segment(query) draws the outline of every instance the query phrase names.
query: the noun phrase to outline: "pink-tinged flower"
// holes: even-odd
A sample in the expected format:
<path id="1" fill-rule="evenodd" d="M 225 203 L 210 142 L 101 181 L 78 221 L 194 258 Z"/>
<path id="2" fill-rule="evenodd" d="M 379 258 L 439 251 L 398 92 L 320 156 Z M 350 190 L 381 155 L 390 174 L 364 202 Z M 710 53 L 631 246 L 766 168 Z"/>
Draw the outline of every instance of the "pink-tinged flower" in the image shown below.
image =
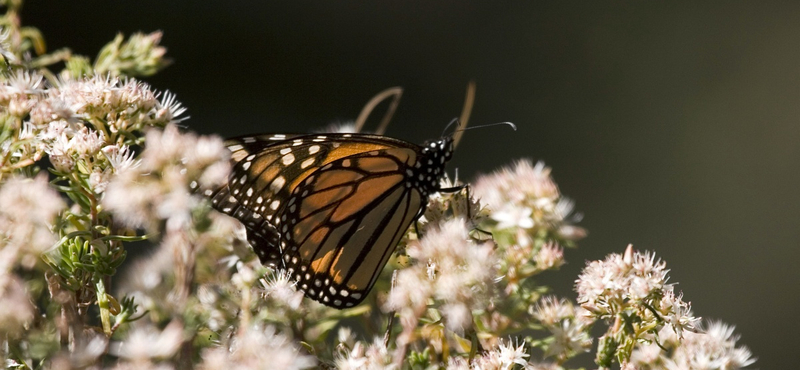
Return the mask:
<path id="1" fill-rule="evenodd" d="M 561 267 L 564 263 L 564 253 L 563 248 L 556 244 L 551 242 L 543 245 L 533 258 L 533 260 L 538 270 L 546 270 Z"/>
<path id="2" fill-rule="evenodd" d="M 23 266 L 30 268 L 40 259 L 40 255 L 52 247 L 56 239 L 50 229 L 56 217 L 65 207 L 65 203 L 49 185 L 46 175 L 41 174 L 33 179 L 18 177 L 10 177 L 0 188 L 0 250 L 7 258 L 0 258 L 0 271 L 8 271 L 12 268 L 10 264 L 20 258 Z"/>
<path id="3" fill-rule="evenodd" d="M 0 312 L 0 332 L 5 333 L 17 333 L 25 330 L 25 325 L 31 322 L 34 317 L 34 308 L 31 300 L 21 279 L 14 274 L 7 271 L 0 271 L 0 302 L 2 302 L 3 308 Z"/>
<path id="4" fill-rule="evenodd" d="M 533 317 L 540 321 L 543 325 L 548 326 L 560 325 L 561 321 L 575 317 L 575 308 L 569 301 L 552 296 L 547 296 L 539 300 L 541 301 L 531 308 Z"/>

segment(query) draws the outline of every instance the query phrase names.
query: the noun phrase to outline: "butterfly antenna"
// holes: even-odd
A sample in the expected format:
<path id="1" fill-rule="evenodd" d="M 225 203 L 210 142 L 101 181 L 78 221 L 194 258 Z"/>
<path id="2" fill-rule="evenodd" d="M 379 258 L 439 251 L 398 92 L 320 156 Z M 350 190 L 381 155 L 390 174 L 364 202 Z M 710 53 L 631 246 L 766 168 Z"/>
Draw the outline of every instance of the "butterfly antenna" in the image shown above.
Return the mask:
<path id="1" fill-rule="evenodd" d="M 449 128 L 454 124 L 456 124 L 456 128 L 453 132 L 453 135 L 461 125 L 461 124 L 458 117 L 455 117 L 447 124 L 443 131 L 441 136 L 444 137 Z"/>

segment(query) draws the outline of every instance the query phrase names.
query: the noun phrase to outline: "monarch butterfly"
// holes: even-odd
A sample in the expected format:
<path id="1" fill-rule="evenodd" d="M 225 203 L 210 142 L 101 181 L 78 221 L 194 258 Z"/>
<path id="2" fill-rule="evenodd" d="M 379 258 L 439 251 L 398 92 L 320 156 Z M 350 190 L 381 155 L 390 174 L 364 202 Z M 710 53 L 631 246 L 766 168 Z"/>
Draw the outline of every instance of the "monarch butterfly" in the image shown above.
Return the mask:
<path id="1" fill-rule="evenodd" d="M 410 224 L 424 213 L 429 195 L 439 190 L 439 184 L 446 162 L 452 157 L 454 142 L 452 135 L 428 142 L 422 146 L 385 136 L 355 133 L 351 134 L 298 135 L 282 134 L 247 136 L 230 139 L 225 143 L 232 154 L 233 168 L 227 186 L 205 192 L 215 209 L 239 219 L 245 225 L 248 240 L 263 264 L 286 269 L 306 296 L 329 306 L 341 309 L 357 305 L 364 299 Z"/>

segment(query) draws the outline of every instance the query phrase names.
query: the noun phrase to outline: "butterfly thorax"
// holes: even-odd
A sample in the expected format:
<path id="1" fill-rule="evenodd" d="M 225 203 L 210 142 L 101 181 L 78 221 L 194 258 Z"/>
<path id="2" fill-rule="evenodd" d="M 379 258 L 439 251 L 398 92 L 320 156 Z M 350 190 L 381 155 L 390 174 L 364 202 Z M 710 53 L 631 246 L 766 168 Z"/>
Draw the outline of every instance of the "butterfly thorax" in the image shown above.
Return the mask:
<path id="1" fill-rule="evenodd" d="M 411 182 L 408 186 L 417 187 L 424 197 L 439 190 L 440 186 L 439 182 L 444 173 L 444 169 L 447 162 L 452 158 L 453 150 L 453 138 L 446 137 L 438 140 L 426 142 L 421 151 L 422 155 L 414 166 L 413 170 L 409 169 L 407 173 Z"/>

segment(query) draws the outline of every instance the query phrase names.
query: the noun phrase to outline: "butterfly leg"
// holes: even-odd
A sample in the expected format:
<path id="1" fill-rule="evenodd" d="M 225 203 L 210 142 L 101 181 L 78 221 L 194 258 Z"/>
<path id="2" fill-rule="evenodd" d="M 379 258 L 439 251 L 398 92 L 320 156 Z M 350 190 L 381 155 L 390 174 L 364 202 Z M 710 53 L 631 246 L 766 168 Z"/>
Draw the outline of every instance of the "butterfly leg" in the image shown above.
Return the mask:
<path id="1" fill-rule="evenodd" d="M 383 342 L 385 347 L 388 348 L 390 341 L 391 341 L 392 331 L 396 314 L 396 310 L 393 310 L 388 313 L 389 314 L 386 331 L 385 330 L 384 338 Z M 397 270 L 395 270 L 392 275 L 391 286 L 390 291 L 394 289 L 396 284 L 397 278 Z"/>

